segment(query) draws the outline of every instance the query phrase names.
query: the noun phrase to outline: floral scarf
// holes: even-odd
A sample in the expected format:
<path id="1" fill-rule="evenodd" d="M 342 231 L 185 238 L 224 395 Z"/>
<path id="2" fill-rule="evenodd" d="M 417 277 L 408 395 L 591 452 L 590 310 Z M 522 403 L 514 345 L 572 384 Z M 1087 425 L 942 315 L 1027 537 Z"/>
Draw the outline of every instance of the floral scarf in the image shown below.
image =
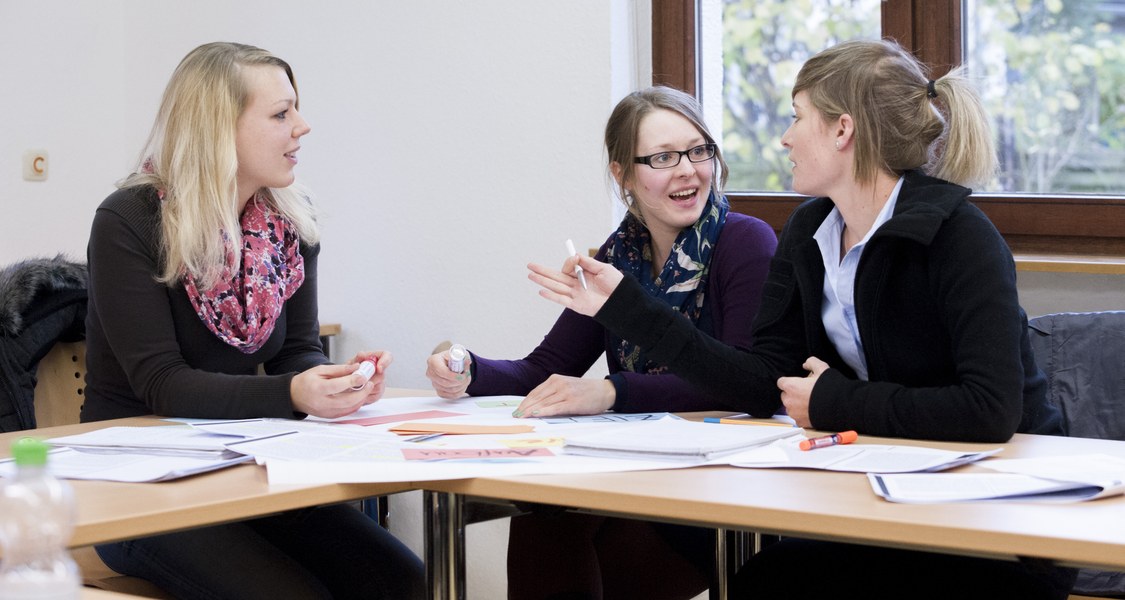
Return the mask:
<path id="1" fill-rule="evenodd" d="M 726 220 L 729 208 L 725 201 L 711 193 L 698 221 L 692 227 L 684 229 L 676 238 L 669 256 L 657 277 L 653 278 L 651 236 L 649 231 L 633 214 L 627 214 L 618 229 L 606 254 L 606 261 L 625 273 L 632 274 L 649 294 L 662 300 L 696 325 L 701 315 L 713 251 Z M 619 363 L 626 371 L 650 374 L 663 372 L 667 368 L 648 361 L 636 345 L 626 340 L 616 339 L 616 355 Z"/>
<path id="2" fill-rule="evenodd" d="M 231 272 L 235 261 L 229 237 L 224 231 L 223 237 L 228 247 L 225 266 L 217 284 L 211 289 L 201 291 L 190 274 L 185 276 L 183 283 L 190 301 L 198 316 L 209 329 L 224 342 L 249 355 L 258 351 L 270 337 L 286 301 L 297 291 L 304 279 L 304 261 L 299 251 L 300 241 L 296 228 L 282 215 L 271 209 L 265 196 L 260 191 L 245 207 L 240 220 L 242 232 L 242 256 L 239 272 Z"/>

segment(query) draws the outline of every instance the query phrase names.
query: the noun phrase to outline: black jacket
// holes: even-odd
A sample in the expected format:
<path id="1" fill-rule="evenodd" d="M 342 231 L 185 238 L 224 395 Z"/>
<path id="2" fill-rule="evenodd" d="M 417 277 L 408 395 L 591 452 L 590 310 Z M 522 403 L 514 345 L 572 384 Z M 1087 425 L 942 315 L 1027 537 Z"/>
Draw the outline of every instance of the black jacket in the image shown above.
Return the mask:
<path id="1" fill-rule="evenodd" d="M 645 299 L 634 280 L 626 278 L 595 318 L 616 334 L 638 343 L 650 356 L 699 386 L 737 396 L 747 413 L 766 417 L 780 408 L 779 376 L 804 375 L 801 365 L 808 356 L 817 356 L 832 367 L 819 378 L 810 401 L 810 420 L 816 429 L 851 430 L 874 435 L 923 439 L 1004 442 L 1016 431 L 1061 434 L 1059 412 L 1046 401 L 1044 376 L 1035 365 L 1027 336 L 1026 317 L 1018 303 L 1014 263 L 1008 248 L 990 221 L 966 199 L 971 190 L 913 172 L 907 173 L 891 218 L 870 237 L 856 273 L 855 298 L 857 318 L 870 378 L 862 382 L 841 359 L 827 335 L 821 318 L 824 278 L 823 260 L 813 235 L 834 206 L 829 198 L 812 199 L 797 207 L 783 230 L 764 290 L 761 307 L 754 325 L 754 347 L 748 352 L 730 348 L 686 326 L 671 313 Z"/>
<path id="2" fill-rule="evenodd" d="M 38 363 L 58 341 L 72 342 L 83 339 L 87 302 L 87 271 L 84 264 L 71 262 L 61 255 L 51 259 L 32 259 L 16 263 L 0 271 L 0 433 L 35 428 L 34 396 Z"/>

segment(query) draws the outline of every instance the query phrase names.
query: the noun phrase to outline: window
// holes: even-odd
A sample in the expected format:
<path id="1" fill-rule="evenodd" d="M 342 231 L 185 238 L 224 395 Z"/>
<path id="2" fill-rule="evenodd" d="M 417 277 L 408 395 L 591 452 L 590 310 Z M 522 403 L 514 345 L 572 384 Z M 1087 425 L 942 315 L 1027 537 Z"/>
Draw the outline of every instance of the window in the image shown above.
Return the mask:
<path id="1" fill-rule="evenodd" d="M 1002 75 L 1000 87 L 984 92 L 992 114 L 998 117 L 997 129 L 1005 170 L 992 188 L 974 195 L 974 202 L 990 216 L 1015 252 L 1125 256 L 1125 108 L 1125 39 L 1125 3 L 1088 0 L 818 0 L 817 14 L 809 2 L 753 2 L 758 19 L 803 7 L 805 23 L 817 22 L 780 38 L 789 50 L 769 58 L 776 65 L 770 85 L 780 86 L 787 112 L 789 84 L 782 84 L 785 61 L 801 62 L 800 52 L 818 50 L 816 36 L 824 37 L 824 46 L 840 39 L 881 35 L 896 39 L 930 65 L 938 76 L 962 61 L 963 49 L 968 66 L 987 75 Z M 697 34 L 702 3 L 710 10 L 717 0 L 653 0 L 653 80 L 698 94 Z M 779 171 L 734 162 L 728 192 L 735 209 L 754 214 L 779 229 L 801 198 L 783 191 L 789 184 Z M 730 163 L 738 152 L 753 147 L 760 164 L 772 161 L 765 139 L 773 134 L 767 116 L 745 126 L 761 128 L 755 134 L 738 133 L 736 107 L 724 120 L 724 151 Z M 724 16 L 739 18 L 734 0 L 722 0 Z M 762 73 L 746 72 L 747 78 L 760 77 L 737 85 L 763 86 Z M 1057 70 L 1062 72 L 1048 84 L 1031 82 L 1030 74 L 1041 79 Z M 768 22 L 748 36 L 772 31 Z M 713 110 L 715 99 L 704 97 L 708 111 Z M 775 145 L 775 154 L 783 160 L 785 154 Z M 723 35 L 740 35 L 736 27 Z M 1042 38 L 1037 49 L 1030 39 Z"/>
<path id="2" fill-rule="evenodd" d="M 791 170 L 787 152 L 780 146 L 780 138 L 792 122 L 791 91 L 801 65 L 819 50 L 845 40 L 861 38 L 878 39 L 880 35 L 879 0 L 815 0 L 771 2 L 752 0 L 722 0 L 721 44 L 711 45 L 702 53 L 706 60 L 721 60 L 706 50 L 721 50 L 722 68 L 712 84 L 706 75 L 703 82 L 704 97 L 721 88 L 717 101 L 707 98 L 707 111 L 721 111 L 723 152 L 730 171 L 727 188 L 735 190 L 780 192 L 791 189 Z"/>

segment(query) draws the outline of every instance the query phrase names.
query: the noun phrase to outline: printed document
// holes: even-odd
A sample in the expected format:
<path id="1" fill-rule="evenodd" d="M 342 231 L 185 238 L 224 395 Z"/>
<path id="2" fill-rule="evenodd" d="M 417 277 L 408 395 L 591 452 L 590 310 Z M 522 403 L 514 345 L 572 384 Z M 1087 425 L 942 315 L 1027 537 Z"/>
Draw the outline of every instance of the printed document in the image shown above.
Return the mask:
<path id="1" fill-rule="evenodd" d="M 980 466 L 996 471 L 992 473 L 966 473 L 867 475 L 876 494 L 892 502 L 919 503 L 1012 500 L 1038 502 L 1072 502 L 1096 499 L 1125 493 L 1125 459 L 1107 455 L 1092 454 L 1023 459 L 993 460 L 982 462 Z"/>
<path id="2" fill-rule="evenodd" d="M 766 447 L 752 450 L 730 457 L 730 464 L 737 467 L 758 468 L 792 468 L 871 473 L 899 473 L 940 471 L 983 459 L 998 453 L 1000 449 L 977 452 L 964 452 L 912 446 L 861 444 L 838 445 L 804 451 L 797 446 L 796 441 L 786 440 Z"/>

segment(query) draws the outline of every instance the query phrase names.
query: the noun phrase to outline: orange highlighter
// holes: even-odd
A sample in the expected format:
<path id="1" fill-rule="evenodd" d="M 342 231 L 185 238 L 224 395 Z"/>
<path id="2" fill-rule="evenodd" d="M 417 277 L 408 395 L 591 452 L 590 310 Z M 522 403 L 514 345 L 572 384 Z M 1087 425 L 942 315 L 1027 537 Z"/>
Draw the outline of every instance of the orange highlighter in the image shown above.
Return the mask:
<path id="1" fill-rule="evenodd" d="M 801 441 L 799 445 L 800 449 L 805 451 L 830 446 L 853 443 L 858 437 L 857 432 L 851 430 L 838 433 L 820 437 L 812 438 Z"/>

